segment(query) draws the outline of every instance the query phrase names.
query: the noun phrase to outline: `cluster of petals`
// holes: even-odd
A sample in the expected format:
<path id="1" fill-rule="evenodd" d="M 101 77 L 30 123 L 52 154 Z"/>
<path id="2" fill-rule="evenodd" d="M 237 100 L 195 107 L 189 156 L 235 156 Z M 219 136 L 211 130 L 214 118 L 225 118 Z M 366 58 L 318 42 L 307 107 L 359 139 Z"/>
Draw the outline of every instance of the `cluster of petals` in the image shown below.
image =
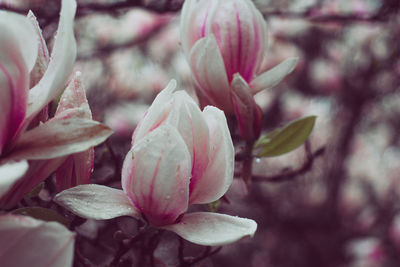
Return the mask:
<path id="1" fill-rule="evenodd" d="M 258 137 L 261 125 L 261 113 L 254 100 L 253 95 L 264 89 L 271 88 L 277 84 L 288 74 L 293 70 L 297 62 L 297 58 L 289 58 L 267 72 L 260 73 L 265 54 L 267 33 L 265 21 L 251 0 L 186 0 L 183 6 L 181 18 L 181 41 L 184 52 L 188 60 L 201 99 L 224 110 L 228 114 L 233 113 L 237 116 L 240 134 L 244 139 L 251 140 Z"/>
<path id="2" fill-rule="evenodd" d="M 234 150 L 224 113 L 216 107 L 208 106 L 202 111 L 189 95 L 183 91 L 176 91 L 176 81 L 171 81 L 167 87 L 158 95 L 144 117 L 136 128 L 132 137 L 132 147 L 125 158 L 122 171 L 122 190 L 115 189 L 99 185 L 81 185 L 64 191 L 55 196 L 55 201 L 82 217 L 96 219 L 107 219 L 127 215 L 147 221 L 150 225 L 173 231 L 188 241 L 203 245 L 218 245 L 233 242 L 245 236 L 253 236 L 257 226 L 253 220 L 209 212 L 187 212 L 190 204 L 206 204 L 217 200 L 225 194 L 232 182 L 234 167 Z"/>
<path id="3" fill-rule="evenodd" d="M 59 23 L 52 52 L 50 56 L 35 17 L 31 12 L 26 16 L 0 10 L 0 173 L 4 174 L 0 178 L 0 208 L 10 208 L 35 186 L 46 178 L 60 166 L 66 160 L 65 156 L 79 152 L 87 151 L 86 162 L 91 162 L 91 155 L 90 148 L 106 139 L 112 133 L 107 127 L 91 119 L 90 111 L 82 88 L 74 87 L 78 79 L 79 74 L 73 79 L 63 95 L 64 101 L 60 101 L 55 118 L 48 119 L 48 104 L 60 94 L 65 87 L 71 74 L 76 56 L 76 44 L 73 31 L 73 22 L 77 3 L 73 0 L 63 0 Z M 86 178 L 90 168 L 87 164 L 79 167 L 85 174 Z M 75 182 L 61 183 L 60 188 L 64 187 Z M 76 179 L 71 176 L 65 179 Z"/>

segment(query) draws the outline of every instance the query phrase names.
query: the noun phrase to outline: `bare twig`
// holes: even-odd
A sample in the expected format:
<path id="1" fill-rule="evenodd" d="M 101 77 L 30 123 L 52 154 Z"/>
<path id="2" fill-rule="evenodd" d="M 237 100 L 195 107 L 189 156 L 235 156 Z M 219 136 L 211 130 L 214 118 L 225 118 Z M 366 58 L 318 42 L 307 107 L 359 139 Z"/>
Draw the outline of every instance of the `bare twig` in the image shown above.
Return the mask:
<path id="1" fill-rule="evenodd" d="M 295 178 L 306 173 L 311 170 L 315 159 L 323 155 L 325 151 L 325 147 L 322 147 L 318 149 L 314 152 L 309 151 L 308 145 L 306 145 L 306 151 L 307 159 L 301 167 L 295 170 L 289 171 L 279 174 L 268 176 L 258 175 L 254 175 L 252 176 L 252 180 L 256 182 L 266 182 L 275 183 L 282 182 L 294 179 Z"/>
<path id="2" fill-rule="evenodd" d="M 168 23 L 164 23 L 166 24 L 161 24 L 156 26 L 156 27 L 146 34 L 137 38 L 135 38 L 126 42 L 118 44 L 112 44 L 101 46 L 97 48 L 93 51 L 91 53 L 83 54 L 78 54 L 78 60 L 89 60 L 94 58 L 95 59 L 100 57 L 107 56 L 118 50 L 127 49 L 132 48 L 133 47 L 144 43 L 151 39 L 155 35 L 164 29 L 167 24 L 168 26 Z"/>
<path id="3" fill-rule="evenodd" d="M 121 259 L 132 247 L 132 245 L 140 240 L 142 240 L 146 230 L 148 229 L 145 227 L 144 227 L 139 230 L 139 232 L 133 238 L 127 241 L 125 240 L 121 242 L 120 243 L 118 250 L 116 252 L 114 257 L 109 266 L 111 267 L 113 266 L 117 266 Z"/>

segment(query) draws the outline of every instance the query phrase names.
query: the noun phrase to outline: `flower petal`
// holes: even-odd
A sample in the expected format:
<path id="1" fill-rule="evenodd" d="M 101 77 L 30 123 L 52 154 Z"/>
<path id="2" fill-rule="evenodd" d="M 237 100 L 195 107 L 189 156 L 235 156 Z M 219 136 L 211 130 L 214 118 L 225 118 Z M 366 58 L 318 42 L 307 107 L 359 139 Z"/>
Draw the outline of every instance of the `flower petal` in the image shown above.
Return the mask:
<path id="1" fill-rule="evenodd" d="M 0 199 L 14 183 L 24 175 L 28 168 L 28 163 L 25 161 L 21 161 L 19 162 L 9 162 L 2 165 L 0 165 Z"/>
<path id="2" fill-rule="evenodd" d="M 84 218 L 100 220 L 104 220 L 122 216 L 131 216 L 137 218 L 141 218 L 140 213 L 132 204 L 129 199 L 122 190 L 112 188 L 100 185 L 90 184 L 88 185 L 80 185 L 61 192 L 55 196 L 54 201 L 74 213 Z"/>
<path id="3" fill-rule="evenodd" d="M 220 110 L 212 106 L 208 106 L 204 109 L 203 113 L 209 128 L 210 143 L 209 145 L 210 149 L 209 164 L 200 178 L 193 187 L 190 197 L 190 204 L 201 204 L 213 202 L 223 196 L 228 189 L 232 182 L 234 169 L 234 149 L 224 113 Z M 191 179 L 191 187 L 193 182 Z"/>
<path id="4" fill-rule="evenodd" d="M 56 172 L 56 180 L 57 190 L 60 191 L 82 184 L 88 184 L 90 181 L 90 177 L 93 169 L 94 159 L 94 150 L 93 147 L 85 151 L 78 153 L 69 156 Z M 81 80 L 81 72 L 76 72 L 74 77 L 70 82 L 61 97 L 57 109 L 56 114 L 54 119 L 81 118 L 91 119 L 92 117 L 91 111 L 86 97 L 86 93 Z"/>
<path id="5" fill-rule="evenodd" d="M 34 30 L 28 19 L 23 16 L 3 11 L 0 11 L 0 86 L 0 154 L 15 136 L 25 117 L 28 91 L 29 87 L 29 70 L 33 65 L 37 55 L 37 44 Z"/>
<path id="6" fill-rule="evenodd" d="M 255 221 L 248 219 L 222 214 L 206 212 L 197 212 L 193 213 L 185 214 L 179 223 L 178 223 L 162 227 L 174 232 L 183 238 L 193 243 L 201 245 L 212 246 L 217 246 L 235 242 L 246 236 L 252 237 L 256 231 L 257 225 Z"/>
<path id="7" fill-rule="evenodd" d="M 269 70 L 261 74 L 251 81 L 250 86 L 253 95 L 261 91 L 262 90 L 271 88 L 275 86 L 279 83 L 289 74 L 293 71 L 298 61 L 298 58 L 288 58 L 276 66 Z"/>
<path id="8" fill-rule="evenodd" d="M 12 208 L 28 193 L 36 186 L 47 178 L 62 164 L 66 157 L 60 157 L 55 159 L 47 160 L 37 160 L 29 162 L 29 167 L 24 176 L 20 179 L 9 189 L 7 193 L 3 195 L 0 199 L 0 207 L 6 209 Z"/>
<path id="9" fill-rule="evenodd" d="M 81 72 L 76 72 L 63 93 L 60 99 L 56 112 L 56 116 L 62 112 L 71 109 L 78 108 L 82 108 L 85 112 L 83 116 L 79 115 L 80 118 L 92 119 L 92 114 L 87 100 L 86 93 L 85 89 L 82 83 L 82 76 Z"/>
<path id="10" fill-rule="evenodd" d="M 38 54 L 35 65 L 30 73 L 30 88 L 37 84 L 43 76 L 48 66 L 48 64 L 50 60 L 50 58 L 47 46 L 43 37 L 42 32 L 40 28 L 37 20 L 35 16 L 32 11 L 29 11 L 27 18 L 29 19 L 35 30 L 37 39 L 38 47 Z"/>
<path id="11" fill-rule="evenodd" d="M 124 162 L 122 172 L 122 185 L 124 190 L 134 204 L 142 213 L 150 223 L 156 226 L 173 223 L 181 214 L 187 210 L 188 204 L 188 196 L 191 165 L 190 155 L 186 145 L 180 135 L 175 128 L 167 124 L 159 127 L 135 143 L 133 147 L 127 155 Z"/>
<path id="12" fill-rule="evenodd" d="M 59 223 L 53 222 L 45 222 L 25 216 L 7 215 L 2 215 L 0 218 L 0 261 L 2 266 L 13 266 L 17 267 L 30 266 L 42 266 L 63 267 L 72 266 L 74 251 L 74 242 L 75 234 L 69 231 Z"/>
<path id="13" fill-rule="evenodd" d="M 229 84 L 223 60 L 221 55 L 214 35 L 210 35 L 197 41 L 193 47 L 190 54 L 190 64 L 193 75 L 199 87 L 199 88 L 212 104 L 220 108 L 229 113 L 233 111 L 232 104 L 230 100 L 230 91 Z"/>
<path id="14" fill-rule="evenodd" d="M 90 177 L 92 173 L 93 169 L 94 161 L 94 148 L 90 148 L 83 152 L 78 153 L 70 155 L 56 171 L 55 176 L 56 181 L 57 191 L 61 191 L 78 185 L 90 183 Z"/>
<path id="15" fill-rule="evenodd" d="M 93 120 L 82 119 L 76 118 L 77 119 L 53 120 L 39 126 L 23 134 L 17 141 L 11 153 L 7 158 L 14 159 L 49 159 L 84 151 L 91 147 L 96 145 L 102 142 L 113 133 L 108 127 L 107 127 Z"/>
<path id="16" fill-rule="evenodd" d="M 165 120 L 168 116 L 171 110 L 172 106 L 172 99 L 173 93 L 176 89 L 176 80 L 171 80 L 165 88 L 157 95 L 152 104 L 142 119 L 139 123 L 134 132 L 132 138 L 132 144 L 144 137 L 144 136 L 164 123 Z"/>
<path id="17" fill-rule="evenodd" d="M 208 30 L 206 28 L 207 23 L 206 22 L 212 18 L 212 15 L 216 10 L 219 4 L 215 1 L 206 1 L 188 0 L 183 3 L 181 14 L 180 31 L 180 35 L 182 47 L 185 54 L 187 57 L 189 54 L 191 49 L 197 40 L 202 39 L 207 31 L 208 34 Z"/>
<path id="18" fill-rule="evenodd" d="M 1 31 L 0 40 L 0 44 L 3 45 L 10 42 L 12 40 L 15 51 L 22 54 L 23 61 L 28 71 L 31 71 L 36 61 L 38 48 L 37 40 L 34 28 L 30 23 L 28 19 L 24 16 L 11 12 L 0 10 L 0 27 Z M 5 54 L 1 53 L 1 56 L 5 56 Z M 11 35 L 12 39 L 9 39 Z"/>
<path id="19" fill-rule="evenodd" d="M 169 124 L 174 126 L 178 131 L 187 145 L 192 161 L 192 167 L 190 183 L 190 194 L 207 167 L 209 160 L 209 130 L 203 115 L 198 106 L 190 96 L 184 91 L 179 91 L 174 93 L 173 100 L 173 107 L 167 121 Z"/>
<path id="20" fill-rule="evenodd" d="M 234 108 L 236 117 L 238 122 L 238 126 L 239 132 L 242 138 L 248 141 L 255 141 L 259 137 L 261 130 L 261 118 L 262 114 L 254 100 L 253 96 L 250 91 L 248 85 L 244 79 L 238 74 L 239 73 L 235 74 L 231 85 L 232 91 L 232 100 L 234 104 Z"/>
<path id="21" fill-rule="evenodd" d="M 76 4 L 75 0 L 62 0 L 62 5 L 59 24 L 50 62 L 46 71 L 43 77 L 37 85 L 30 90 L 28 102 L 27 119 L 24 123 L 26 126 L 38 112 L 47 104 L 60 93 L 71 73 L 76 56 L 76 43 L 73 30 L 73 24 L 76 8 Z"/>

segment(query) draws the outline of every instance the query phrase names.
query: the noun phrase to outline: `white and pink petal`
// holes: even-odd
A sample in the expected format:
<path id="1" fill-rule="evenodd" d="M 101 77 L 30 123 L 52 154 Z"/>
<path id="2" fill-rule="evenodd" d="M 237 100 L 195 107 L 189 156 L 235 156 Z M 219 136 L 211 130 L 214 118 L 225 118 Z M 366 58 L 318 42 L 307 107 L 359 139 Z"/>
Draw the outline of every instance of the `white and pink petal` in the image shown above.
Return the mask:
<path id="1" fill-rule="evenodd" d="M 41 160 L 29 161 L 29 167 L 24 176 L 17 180 L 9 189 L 0 199 L 0 208 L 8 209 L 12 208 L 28 193 L 36 186 L 47 178 L 62 164 L 66 157 L 60 157 L 55 159 L 47 160 Z"/>
<path id="2" fill-rule="evenodd" d="M 212 34 L 197 41 L 191 50 L 189 62 L 194 78 L 202 92 L 212 104 L 222 109 L 228 113 L 234 112 L 230 98 L 230 90 L 229 83 L 223 59 L 219 50 L 216 39 Z"/>
<path id="3" fill-rule="evenodd" d="M 32 88 L 29 93 L 27 117 L 24 123 L 25 127 L 27 127 L 29 123 L 41 109 L 58 95 L 64 87 L 72 71 L 76 56 L 76 43 L 73 28 L 73 24 L 76 8 L 76 0 L 62 0 L 62 5 L 60 15 L 60 19 L 53 49 L 51 54 L 51 58 L 47 69 L 39 83 Z"/>
<path id="4" fill-rule="evenodd" d="M 29 19 L 35 30 L 36 35 L 38 44 L 38 54 L 35 65 L 34 66 L 30 73 L 30 88 L 31 88 L 38 83 L 43 76 L 48 66 L 48 64 L 50 60 L 48 49 L 37 20 L 35 16 L 32 11 L 29 11 L 27 18 Z"/>
<path id="5" fill-rule="evenodd" d="M 139 123 L 134 132 L 132 138 L 132 144 L 139 140 L 152 131 L 163 124 L 169 115 L 172 108 L 173 102 L 172 103 L 173 94 L 176 89 L 176 80 L 171 80 L 165 88 L 158 94 L 142 119 Z"/>
<path id="6" fill-rule="evenodd" d="M 8 162 L 1 165 L 0 166 L 0 198 L 12 187 L 14 183 L 20 179 L 24 175 L 28 168 L 28 163 L 25 161 L 21 161 L 17 162 Z"/>
<path id="7" fill-rule="evenodd" d="M 257 229 L 257 224 L 254 220 L 221 214 L 206 212 L 195 212 L 191 213 L 185 214 L 178 223 L 166 226 L 163 227 L 163 228 L 174 232 L 186 240 L 196 244 L 208 246 L 216 246 L 228 244 L 235 242 L 247 236 L 252 237 Z"/>
<path id="8" fill-rule="evenodd" d="M 187 145 L 192 161 L 191 180 L 191 184 L 200 179 L 209 162 L 209 130 L 203 115 L 198 106 L 190 96 L 184 91 L 178 91 L 174 93 L 173 100 L 173 107 L 166 123 L 168 123 L 176 128 Z"/>
<path id="9" fill-rule="evenodd" d="M 285 77 L 293 71 L 298 61 L 298 58 L 288 58 L 276 66 L 269 70 L 259 75 L 251 81 L 250 85 L 250 89 L 253 95 L 265 89 L 268 89 L 273 87 L 280 83 Z"/>
<path id="10" fill-rule="evenodd" d="M 26 216 L 6 215 L 0 215 L 0 261 L 2 266 L 11 266 L 15 267 L 36 266 L 71 267 L 73 262 L 75 234 L 71 232 L 59 223 L 53 222 L 46 222 L 34 219 Z"/>
<path id="11" fill-rule="evenodd" d="M 16 142 L 11 152 L 7 157 L 10 159 L 47 159 L 59 157 L 75 153 L 84 151 L 102 142 L 112 134 L 112 131 L 104 125 L 92 120 L 74 118 L 61 120 L 52 120 L 33 129 L 24 133 Z"/>
<path id="12" fill-rule="evenodd" d="M 100 185 L 91 184 L 87 185 L 81 185 L 62 191 L 55 196 L 54 201 L 60 205 L 66 208 L 75 214 L 81 217 L 90 219 L 103 220 L 110 219 L 122 216 L 131 216 L 137 218 L 141 218 L 140 212 L 134 207 L 125 193 L 121 190 L 116 189 Z"/>
<path id="13" fill-rule="evenodd" d="M 122 175 L 122 185 L 124 190 L 134 204 L 142 213 L 150 223 L 156 226 L 164 225 L 173 223 L 179 216 L 187 210 L 188 204 L 189 183 L 191 167 L 191 161 L 189 152 L 185 143 L 177 130 L 171 126 L 166 124 L 159 127 L 138 141 L 128 153 L 123 164 Z"/>
<path id="14" fill-rule="evenodd" d="M 248 85 L 244 79 L 238 74 L 239 73 L 235 74 L 231 85 L 232 91 L 232 100 L 234 107 L 235 115 L 238 123 L 238 127 L 240 135 L 244 140 L 249 141 L 255 141 L 259 137 L 261 130 L 261 124 L 262 114 L 255 101 L 251 93 Z"/>
<path id="15" fill-rule="evenodd" d="M 82 82 L 82 72 L 76 72 L 61 96 L 59 103 L 57 107 L 55 118 L 59 114 L 67 110 L 78 108 L 80 108 L 85 112 L 81 114 L 77 114 L 76 118 L 77 117 L 89 119 L 92 119 L 92 114 L 88 102 L 85 89 Z"/>
<path id="16" fill-rule="evenodd" d="M 209 161 L 200 178 L 196 180 L 191 179 L 190 204 L 200 204 L 209 203 L 217 200 L 225 194 L 232 182 L 234 169 L 234 149 L 224 113 L 216 107 L 208 106 L 204 109 L 203 114 L 207 123 L 209 131 Z"/>
<path id="17" fill-rule="evenodd" d="M 37 55 L 37 44 L 33 27 L 26 17 L 8 12 L 0 11 L 0 89 L 0 155 L 5 148 L 10 143 L 17 133 L 25 117 L 29 85 L 29 71 L 32 67 Z"/>

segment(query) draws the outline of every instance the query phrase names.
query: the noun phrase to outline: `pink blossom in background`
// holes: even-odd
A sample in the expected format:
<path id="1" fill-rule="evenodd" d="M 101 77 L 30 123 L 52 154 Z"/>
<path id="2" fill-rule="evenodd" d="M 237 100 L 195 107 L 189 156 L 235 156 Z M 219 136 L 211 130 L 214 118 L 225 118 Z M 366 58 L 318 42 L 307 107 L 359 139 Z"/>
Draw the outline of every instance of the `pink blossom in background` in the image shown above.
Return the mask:
<path id="1" fill-rule="evenodd" d="M 122 183 L 123 191 L 98 185 L 83 185 L 63 191 L 56 196 L 55 201 L 82 217 L 96 219 L 108 219 L 125 215 L 143 219 L 152 225 L 173 231 L 182 237 L 194 243 L 205 245 L 216 245 L 230 243 L 248 235 L 252 236 L 256 229 L 256 223 L 251 220 L 220 214 L 205 212 L 186 213 L 189 205 L 213 202 L 223 196 L 232 182 L 234 162 L 234 150 L 223 112 L 214 107 L 206 107 L 202 113 L 196 103 L 183 91 L 175 91 L 176 84 L 173 80 L 156 98 L 134 132 L 132 139 L 132 147 L 125 159 L 122 172 Z"/>
<path id="2" fill-rule="evenodd" d="M 210 103 L 224 110 L 227 114 L 235 113 L 238 123 L 241 136 L 247 140 L 254 140 L 259 136 L 261 125 L 261 113 L 252 96 L 260 91 L 274 86 L 293 70 L 297 62 L 297 58 L 289 58 L 271 70 L 260 74 L 259 70 L 264 57 L 267 34 L 265 20 L 250 0 L 209 0 L 205 1 L 189 0 L 184 3 L 181 18 L 181 41 L 184 53 L 189 62 L 198 90 L 201 99 L 206 98 L 201 102 Z"/>

